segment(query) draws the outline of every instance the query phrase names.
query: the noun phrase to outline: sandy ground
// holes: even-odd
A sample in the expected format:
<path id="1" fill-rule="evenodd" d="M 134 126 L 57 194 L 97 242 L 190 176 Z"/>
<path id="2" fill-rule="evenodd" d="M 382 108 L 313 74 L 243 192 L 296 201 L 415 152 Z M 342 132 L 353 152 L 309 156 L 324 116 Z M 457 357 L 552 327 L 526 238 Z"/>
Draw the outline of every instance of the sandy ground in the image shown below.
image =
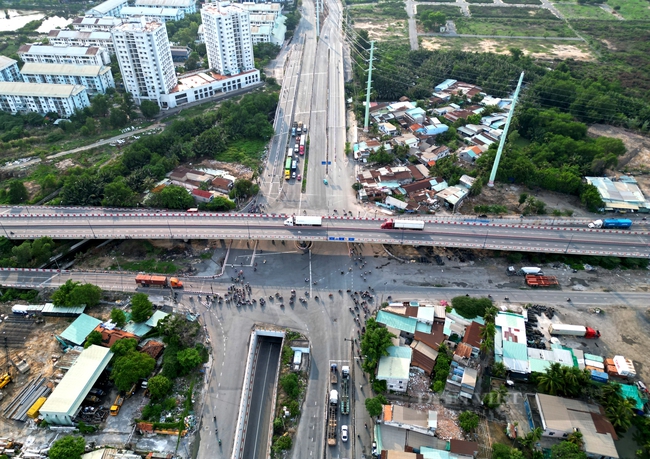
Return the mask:
<path id="1" fill-rule="evenodd" d="M 589 127 L 588 134 L 595 137 L 604 136 L 621 139 L 626 146 L 627 152 L 623 157 L 619 159 L 618 169 L 626 168 L 632 171 L 638 171 L 649 172 L 648 166 L 650 163 L 650 137 L 633 132 L 620 127 L 598 124 Z"/>
<path id="2" fill-rule="evenodd" d="M 359 29 L 368 30 L 369 38 L 374 39 L 384 39 L 396 36 L 397 35 L 405 35 L 406 33 L 404 29 L 404 22 L 400 21 L 393 23 L 384 20 L 378 21 L 355 19 L 354 27 Z M 394 29 L 387 32 L 387 27 L 391 27 Z"/>

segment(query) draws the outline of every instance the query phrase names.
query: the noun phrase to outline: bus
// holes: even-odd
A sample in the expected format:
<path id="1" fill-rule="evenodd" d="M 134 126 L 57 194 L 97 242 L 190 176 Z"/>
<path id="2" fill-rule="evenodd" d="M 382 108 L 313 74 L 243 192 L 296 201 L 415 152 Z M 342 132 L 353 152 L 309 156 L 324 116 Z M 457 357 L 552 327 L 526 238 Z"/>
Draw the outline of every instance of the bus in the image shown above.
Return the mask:
<path id="1" fill-rule="evenodd" d="M 291 158 L 287 158 L 285 164 L 285 180 L 289 180 L 291 177 L 291 170 L 292 160 Z"/>
<path id="2" fill-rule="evenodd" d="M 293 156 L 293 151 L 291 147 L 288 148 L 287 157 L 290 158 Z"/>
<path id="3" fill-rule="evenodd" d="M 305 138 L 306 136 L 302 135 L 300 141 L 300 150 L 299 148 L 300 155 L 304 155 L 305 143 Z"/>

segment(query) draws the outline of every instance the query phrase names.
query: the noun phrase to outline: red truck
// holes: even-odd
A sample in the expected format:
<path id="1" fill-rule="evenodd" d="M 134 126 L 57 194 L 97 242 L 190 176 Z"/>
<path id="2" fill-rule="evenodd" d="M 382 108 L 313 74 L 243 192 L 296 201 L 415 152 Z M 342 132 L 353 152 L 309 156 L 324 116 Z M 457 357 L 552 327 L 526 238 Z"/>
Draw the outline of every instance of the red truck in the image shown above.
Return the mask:
<path id="1" fill-rule="evenodd" d="M 159 287 L 163 288 L 167 287 L 178 288 L 183 288 L 183 283 L 178 278 L 156 275 L 138 274 L 135 280 L 137 284 L 143 287 Z"/>

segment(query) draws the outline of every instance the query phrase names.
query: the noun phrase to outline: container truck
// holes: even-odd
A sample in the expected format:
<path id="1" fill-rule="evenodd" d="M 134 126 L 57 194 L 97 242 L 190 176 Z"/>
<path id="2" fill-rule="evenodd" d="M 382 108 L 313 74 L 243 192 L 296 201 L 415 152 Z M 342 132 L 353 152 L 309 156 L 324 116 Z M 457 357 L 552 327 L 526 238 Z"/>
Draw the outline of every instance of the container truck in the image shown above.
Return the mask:
<path id="1" fill-rule="evenodd" d="M 333 386 L 337 384 L 338 383 L 337 366 L 336 364 L 332 364 L 331 366 L 330 379 L 330 384 Z"/>
<path id="2" fill-rule="evenodd" d="M 341 412 L 344 416 L 349 414 L 350 404 L 349 400 L 350 384 L 351 384 L 349 370 L 349 366 L 342 366 L 341 393 Z"/>
<path id="3" fill-rule="evenodd" d="M 395 220 L 391 219 L 386 221 L 381 225 L 381 229 L 404 229 L 419 230 L 423 230 L 425 225 L 424 221 L 414 220 Z"/>
<path id="4" fill-rule="evenodd" d="M 599 331 L 589 327 L 576 325 L 556 324 L 551 324 L 548 331 L 552 335 L 557 335 L 572 336 L 588 338 L 588 339 L 593 338 L 595 339 L 600 337 L 601 335 Z"/>
<path id="5" fill-rule="evenodd" d="M 329 398 L 328 417 L 327 442 L 329 446 L 336 446 L 337 422 L 338 393 L 336 390 L 331 390 Z"/>
<path id="6" fill-rule="evenodd" d="M 284 221 L 284 226 L 322 226 L 322 217 L 318 216 L 292 216 Z"/>
<path id="7" fill-rule="evenodd" d="M 600 219 L 592 222 L 588 224 L 588 227 L 594 229 L 629 229 L 632 225 L 632 221 L 629 219 L 606 219 L 602 220 Z"/>
<path id="8" fill-rule="evenodd" d="M 155 275 L 138 274 L 135 280 L 137 284 L 143 287 L 160 287 L 183 288 L 183 283 L 178 278 L 174 277 L 170 277 Z"/>

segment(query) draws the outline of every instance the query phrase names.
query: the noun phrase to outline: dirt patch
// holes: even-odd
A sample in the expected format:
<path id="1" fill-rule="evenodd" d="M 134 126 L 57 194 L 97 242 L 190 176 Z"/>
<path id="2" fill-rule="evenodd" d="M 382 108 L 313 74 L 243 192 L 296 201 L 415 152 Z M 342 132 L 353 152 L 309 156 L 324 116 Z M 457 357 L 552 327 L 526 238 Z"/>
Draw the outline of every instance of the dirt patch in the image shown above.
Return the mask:
<path id="1" fill-rule="evenodd" d="M 219 170 L 223 170 L 234 176 L 238 178 L 251 180 L 253 175 L 253 170 L 247 167 L 240 164 L 234 163 L 229 163 L 212 160 L 205 160 L 199 165 L 213 169 Z"/>
<path id="2" fill-rule="evenodd" d="M 41 189 L 40 185 L 34 181 L 27 181 L 22 183 L 24 184 L 24 185 L 27 190 L 28 194 L 30 200 L 40 193 Z"/>
<path id="3" fill-rule="evenodd" d="M 436 39 L 425 39 L 421 40 L 421 45 L 423 49 L 431 51 L 437 50 L 442 48 L 442 45 L 440 40 Z"/>
<path id="4" fill-rule="evenodd" d="M 499 50 L 499 43 L 495 40 L 490 39 L 486 39 L 479 42 L 479 46 L 482 52 L 488 53 L 503 54 L 509 54 L 509 51 L 504 49 Z M 472 51 L 473 46 L 467 46 L 462 49 L 467 52 Z"/>
<path id="5" fill-rule="evenodd" d="M 608 49 L 613 51 L 617 51 L 618 49 L 612 42 L 608 40 L 602 39 L 601 41 Z"/>
<path id="6" fill-rule="evenodd" d="M 568 59 L 572 59 L 580 61 L 590 61 L 594 60 L 594 56 L 589 52 L 573 45 L 553 45 L 551 50 L 539 53 L 530 53 L 531 56 L 536 59 L 559 59 L 563 60 Z"/>
<path id="7" fill-rule="evenodd" d="M 76 164 L 72 159 L 66 159 L 57 163 L 56 164 L 57 169 L 62 170 L 66 170 L 77 165 Z"/>
<path id="8" fill-rule="evenodd" d="M 622 128 L 608 125 L 596 124 L 589 127 L 588 134 L 594 137 L 604 136 L 616 138 L 622 140 L 625 145 L 627 151 L 625 155 L 619 159 L 619 169 L 624 168 L 632 170 L 648 171 L 648 164 L 650 164 L 650 137 L 644 136 Z"/>
<path id="9" fill-rule="evenodd" d="M 368 33 L 370 39 L 384 39 L 396 36 L 396 35 L 405 36 L 404 29 L 404 23 L 400 21 L 396 23 L 392 23 L 384 21 L 368 21 L 370 20 L 363 21 L 355 18 L 355 28 L 366 30 Z"/>

